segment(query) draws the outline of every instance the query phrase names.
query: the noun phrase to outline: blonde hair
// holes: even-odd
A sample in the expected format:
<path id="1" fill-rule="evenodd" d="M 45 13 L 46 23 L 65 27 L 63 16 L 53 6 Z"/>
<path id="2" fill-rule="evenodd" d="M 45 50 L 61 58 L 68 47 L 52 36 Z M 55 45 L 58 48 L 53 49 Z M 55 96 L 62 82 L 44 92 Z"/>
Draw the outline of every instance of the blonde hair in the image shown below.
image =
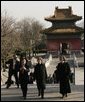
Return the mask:
<path id="1" fill-rule="evenodd" d="M 38 56 L 37 61 L 41 60 L 42 63 L 43 61 L 43 60 L 40 56 L 39 58 Z"/>
<path id="2" fill-rule="evenodd" d="M 66 57 L 64 55 L 60 55 L 62 56 L 59 56 L 60 60 L 66 61 Z"/>

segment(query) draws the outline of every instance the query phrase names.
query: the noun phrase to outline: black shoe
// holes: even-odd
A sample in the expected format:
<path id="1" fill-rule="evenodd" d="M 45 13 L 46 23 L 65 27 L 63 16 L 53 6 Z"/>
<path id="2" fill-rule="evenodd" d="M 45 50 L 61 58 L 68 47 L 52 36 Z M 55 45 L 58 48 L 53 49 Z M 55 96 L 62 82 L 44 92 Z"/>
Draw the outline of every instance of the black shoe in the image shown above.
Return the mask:
<path id="1" fill-rule="evenodd" d="M 5 87 L 8 89 L 11 85 L 12 84 L 9 84 Z"/>
<path id="2" fill-rule="evenodd" d="M 66 95 L 62 95 L 62 98 L 66 97 L 64 96 Z"/>
<path id="3" fill-rule="evenodd" d="M 40 92 L 39 91 L 38 96 L 40 96 Z"/>
<path id="4" fill-rule="evenodd" d="M 67 97 L 67 94 L 65 94 L 65 97 Z"/>
<path id="5" fill-rule="evenodd" d="M 19 85 L 17 85 L 17 88 L 19 88 Z"/>
<path id="6" fill-rule="evenodd" d="M 42 100 L 44 97 L 44 95 L 42 93 L 41 96 Z"/>
<path id="7" fill-rule="evenodd" d="M 10 87 L 6 86 L 6 90 L 7 89 Z"/>
<path id="8" fill-rule="evenodd" d="M 38 96 L 40 96 L 41 95 L 39 90 L 38 92 Z"/>
<path id="9" fill-rule="evenodd" d="M 41 95 L 41 99 L 44 99 L 43 95 L 42 97 Z"/>
<path id="10" fill-rule="evenodd" d="M 26 97 L 23 98 L 26 99 Z"/>

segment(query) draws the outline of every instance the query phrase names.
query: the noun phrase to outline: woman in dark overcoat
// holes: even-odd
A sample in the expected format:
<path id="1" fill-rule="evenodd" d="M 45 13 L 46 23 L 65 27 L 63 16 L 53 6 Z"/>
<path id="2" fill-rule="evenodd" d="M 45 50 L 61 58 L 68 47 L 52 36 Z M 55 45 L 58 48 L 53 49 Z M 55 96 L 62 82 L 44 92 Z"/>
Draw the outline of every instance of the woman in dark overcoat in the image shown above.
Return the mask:
<path id="1" fill-rule="evenodd" d="M 70 83 L 69 82 L 70 78 L 69 77 L 71 72 L 70 67 L 68 63 L 69 62 L 66 62 L 65 56 L 60 56 L 60 63 L 58 63 L 57 70 L 58 76 L 57 74 L 60 85 L 60 93 L 62 94 L 62 98 L 64 98 L 66 96 L 67 98 L 67 93 L 71 93 Z"/>
<path id="2" fill-rule="evenodd" d="M 26 57 L 27 56 L 21 55 L 20 58 L 20 68 L 22 64 L 23 61 L 23 63 L 25 66 L 25 67 L 28 71 L 29 73 L 29 67 L 30 69 L 29 64 L 29 63 Z"/>
<path id="3" fill-rule="evenodd" d="M 40 57 L 37 59 L 38 63 L 35 67 L 34 72 L 34 79 L 36 80 L 38 91 L 38 96 L 42 95 L 41 96 L 41 98 L 44 98 L 44 90 L 46 87 L 45 83 L 46 85 L 47 74 L 45 64 L 42 63 L 42 58 Z"/>
<path id="4" fill-rule="evenodd" d="M 28 71 L 25 67 L 24 63 L 22 62 L 20 69 L 19 76 L 19 82 L 21 86 L 21 88 L 23 95 L 24 99 L 26 99 L 27 93 L 27 85 L 29 81 L 28 72 Z"/>

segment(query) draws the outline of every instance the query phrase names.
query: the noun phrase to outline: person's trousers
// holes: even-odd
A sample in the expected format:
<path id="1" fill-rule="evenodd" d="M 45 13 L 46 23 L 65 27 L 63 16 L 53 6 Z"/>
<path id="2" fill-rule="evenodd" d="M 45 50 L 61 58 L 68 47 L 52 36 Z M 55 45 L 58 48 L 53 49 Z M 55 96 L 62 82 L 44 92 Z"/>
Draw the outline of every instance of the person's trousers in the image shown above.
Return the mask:
<path id="1" fill-rule="evenodd" d="M 42 88 L 40 89 L 38 89 L 39 95 L 41 95 L 41 98 L 44 98 L 44 89 Z"/>
<path id="2" fill-rule="evenodd" d="M 27 95 L 27 84 L 21 84 L 21 88 L 23 95 L 23 97 L 26 97 Z"/>
<path id="3" fill-rule="evenodd" d="M 17 86 L 19 86 L 19 83 L 18 72 L 14 71 L 12 71 L 8 73 L 9 77 L 8 75 L 8 84 L 11 84 L 11 79 L 12 75 L 14 75 Z"/>

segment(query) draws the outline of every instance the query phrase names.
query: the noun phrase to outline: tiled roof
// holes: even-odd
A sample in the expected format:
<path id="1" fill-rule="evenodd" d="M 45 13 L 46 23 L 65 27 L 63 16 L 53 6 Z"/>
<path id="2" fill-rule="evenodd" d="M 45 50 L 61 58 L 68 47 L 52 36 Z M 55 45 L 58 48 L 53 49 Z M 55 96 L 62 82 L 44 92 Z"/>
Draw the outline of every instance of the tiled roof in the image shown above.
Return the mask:
<path id="1" fill-rule="evenodd" d="M 50 33 L 54 34 L 59 33 L 70 33 L 83 32 L 83 29 L 79 27 L 69 28 L 55 28 L 51 27 L 46 29 L 45 29 L 40 32 L 43 33 Z"/>
<path id="2" fill-rule="evenodd" d="M 45 20 L 50 21 L 56 21 L 69 20 L 81 20 L 83 18 L 81 16 L 73 15 L 71 16 L 65 17 L 61 17 L 57 16 L 57 17 L 54 16 L 46 17 Z"/>

